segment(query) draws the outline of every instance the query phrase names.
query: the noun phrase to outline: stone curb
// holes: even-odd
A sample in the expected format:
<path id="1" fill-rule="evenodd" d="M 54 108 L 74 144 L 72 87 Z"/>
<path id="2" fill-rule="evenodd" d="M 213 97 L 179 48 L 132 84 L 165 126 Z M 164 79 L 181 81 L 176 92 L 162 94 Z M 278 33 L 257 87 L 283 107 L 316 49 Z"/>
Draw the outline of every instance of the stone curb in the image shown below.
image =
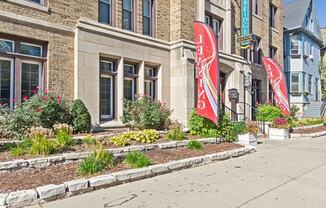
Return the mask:
<path id="1" fill-rule="evenodd" d="M 5 162 L 0 162 L 0 172 L 7 171 L 13 171 L 28 168 L 40 168 L 58 164 L 67 163 L 84 159 L 91 155 L 93 152 L 82 152 L 78 153 L 63 153 L 62 155 L 54 156 L 24 160 L 17 160 Z M 149 144 L 133 146 L 111 149 L 107 149 L 108 152 L 110 152 L 116 156 L 122 155 L 132 151 L 147 151 L 157 149 L 166 149 L 173 148 L 184 147 L 192 140 L 186 140 L 182 141 L 176 141 L 158 144 Z M 222 142 L 222 140 L 218 138 L 207 138 L 203 139 L 198 139 L 201 143 L 206 144 L 210 143 L 211 144 L 217 144 Z"/>
<path id="2" fill-rule="evenodd" d="M 290 138 L 311 138 L 309 139 L 314 138 L 316 138 L 324 136 L 326 136 L 326 131 L 322 131 L 324 132 L 320 132 L 309 134 L 295 134 L 291 133 L 290 136 Z"/>
<path id="3" fill-rule="evenodd" d="M 252 146 L 248 146 L 242 148 L 196 157 L 189 158 L 151 166 L 143 168 L 126 170 L 104 175 L 93 177 L 89 179 L 80 179 L 69 181 L 59 185 L 54 185 L 52 184 L 35 188 L 37 189 L 18 191 L 5 194 L 0 194 L 0 206 L 8 208 L 17 207 L 21 207 L 53 201 L 57 199 L 85 193 L 85 190 L 90 191 L 113 186 L 128 182 L 135 181 L 168 173 L 173 171 L 190 168 L 215 162 L 242 156 L 256 151 L 256 148 Z"/>
<path id="4" fill-rule="evenodd" d="M 309 129 L 310 128 L 322 127 L 324 125 L 322 124 L 318 124 L 316 125 L 306 126 L 296 127 L 292 129 L 294 130 Z"/>

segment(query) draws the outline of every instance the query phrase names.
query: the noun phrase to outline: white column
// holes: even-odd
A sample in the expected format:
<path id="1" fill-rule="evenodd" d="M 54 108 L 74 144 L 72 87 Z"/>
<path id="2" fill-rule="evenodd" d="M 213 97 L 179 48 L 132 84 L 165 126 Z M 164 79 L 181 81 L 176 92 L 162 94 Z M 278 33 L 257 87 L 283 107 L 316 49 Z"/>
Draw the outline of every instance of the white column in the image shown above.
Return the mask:
<path id="1" fill-rule="evenodd" d="M 117 94 L 116 99 L 117 97 L 116 106 L 117 106 L 116 109 L 117 109 L 116 112 L 117 113 L 116 118 L 118 120 L 120 120 L 120 118 L 123 114 L 123 106 L 124 94 L 123 96 L 124 88 L 124 59 L 122 56 L 118 62 L 117 77 L 116 83 L 117 81 L 117 91 L 116 89 Z"/>
<path id="2" fill-rule="evenodd" d="M 161 64 L 158 68 L 157 81 L 156 91 L 157 95 L 156 97 L 158 98 L 156 99 L 162 101 L 163 97 L 163 68 Z"/>
<path id="3" fill-rule="evenodd" d="M 145 77 L 145 63 L 146 62 L 142 61 L 139 68 L 138 79 L 138 90 L 137 94 L 141 96 L 143 96 L 145 91 L 144 87 Z"/>
<path id="4" fill-rule="evenodd" d="M 232 39 L 231 41 L 232 32 L 231 15 L 231 0 L 226 0 L 226 15 L 224 23 L 223 21 L 224 27 L 224 38 L 223 42 L 224 46 L 224 49 L 226 53 L 231 53 L 231 45 Z"/>

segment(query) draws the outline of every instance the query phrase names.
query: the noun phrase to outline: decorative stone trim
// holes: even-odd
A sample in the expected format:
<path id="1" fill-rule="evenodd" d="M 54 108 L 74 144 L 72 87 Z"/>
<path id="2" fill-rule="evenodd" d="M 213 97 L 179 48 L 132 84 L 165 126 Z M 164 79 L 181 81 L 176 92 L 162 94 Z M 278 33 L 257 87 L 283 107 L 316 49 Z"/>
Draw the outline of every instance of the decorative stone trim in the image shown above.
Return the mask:
<path id="1" fill-rule="evenodd" d="M 0 162 L 0 172 L 5 171 L 13 171 L 22 169 L 27 168 L 38 168 L 47 167 L 53 165 L 72 162 L 81 160 L 86 158 L 92 154 L 92 152 L 81 152 L 79 153 L 65 153 L 61 155 L 55 156 L 50 157 L 36 158 L 25 160 L 17 160 L 5 162 Z M 130 146 L 120 148 L 110 149 L 106 150 L 116 156 L 120 156 L 132 151 L 140 151 L 142 152 L 157 149 L 168 149 L 182 147 L 188 146 L 187 145 L 190 140 L 186 140 L 182 141 L 176 141 L 158 144 L 148 144 L 144 145 Z M 218 138 L 208 138 L 204 139 L 197 139 L 203 144 L 219 144 L 222 140 Z"/>
<path id="2" fill-rule="evenodd" d="M 298 130 L 305 129 L 314 128 L 321 127 L 324 125 L 322 124 L 318 124 L 316 125 L 307 126 L 297 127 L 293 128 L 293 130 Z"/>
<path id="3" fill-rule="evenodd" d="M 326 136 L 326 131 L 322 131 L 324 132 L 320 132 L 308 134 L 295 134 L 291 133 L 290 136 L 290 138 L 316 138 L 324 136 Z"/>
<path id="4" fill-rule="evenodd" d="M 164 174 L 174 171 L 207 164 L 245 155 L 254 152 L 256 148 L 252 146 L 245 147 L 233 150 L 196 157 L 170 162 L 168 163 L 155 165 L 144 168 L 121 171 L 110 174 L 93 177 L 89 179 L 80 179 L 66 182 L 60 185 L 54 185 L 52 184 L 35 188 L 37 189 L 18 191 L 4 194 L 0 194 L 0 206 L 9 207 L 20 207 L 52 201 L 58 198 L 71 197 L 69 196 L 85 193 L 85 190 L 92 191 L 97 189 L 109 187 L 121 184 L 122 183 L 129 182 Z"/>

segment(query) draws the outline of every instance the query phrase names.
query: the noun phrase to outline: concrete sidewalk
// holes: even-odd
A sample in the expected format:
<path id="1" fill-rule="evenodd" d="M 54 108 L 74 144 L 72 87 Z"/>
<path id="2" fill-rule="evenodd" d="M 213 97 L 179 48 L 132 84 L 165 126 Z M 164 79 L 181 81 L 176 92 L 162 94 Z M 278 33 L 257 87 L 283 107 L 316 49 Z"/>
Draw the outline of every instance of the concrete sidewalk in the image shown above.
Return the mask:
<path id="1" fill-rule="evenodd" d="M 315 139 L 300 139 L 283 142 L 265 141 L 258 148 L 258 152 L 251 155 L 209 165 L 177 172 L 170 174 L 122 185 L 42 205 L 45 208 L 109 208 L 114 207 L 135 208 L 139 207 L 154 208 L 235 208 L 239 207 L 246 208 L 326 208 L 326 137 Z M 32 208 L 39 208 L 42 206 L 35 206 Z"/>

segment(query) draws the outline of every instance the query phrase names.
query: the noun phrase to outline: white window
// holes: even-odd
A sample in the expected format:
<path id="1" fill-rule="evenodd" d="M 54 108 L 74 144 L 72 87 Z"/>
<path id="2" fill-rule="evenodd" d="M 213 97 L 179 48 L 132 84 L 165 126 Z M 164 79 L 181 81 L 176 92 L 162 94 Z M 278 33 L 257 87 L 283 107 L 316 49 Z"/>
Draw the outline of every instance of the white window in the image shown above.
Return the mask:
<path id="1" fill-rule="evenodd" d="M 22 61 L 21 66 L 21 98 L 28 97 L 28 98 L 32 96 L 34 91 L 38 89 L 42 89 L 42 63 L 38 62 L 30 61 Z"/>
<path id="2" fill-rule="evenodd" d="M 0 106 L 7 106 L 11 108 L 9 109 L 13 109 L 13 108 L 14 101 L 13 103 L 14 96 L 13 98 L 14 92 L 14 72 L 13 59 L 9 59 L 0 57 Z"/>
<path id="3" fill-rule="evenodd" d="M 101 72 L 105 71 L 109 72 L 113 72 L 113 66 L 114 66 L 113 62 L 109 61 L 107 61 L 101 60 L 100 63 L 100 70 Z"/>
<path id="4" fill-rule="evenodd" d="M 297 35 L 292 35 L 291 38 L 291 55 L 299 55 L 299 36 Z"/>
<path id="5" fill-rule="evenodd" d="M 27 1 L 39 4 L 44 5 L 45 4 L 44 0 L 27 0 Z"/>
<path id="6" fill-rule="evenodd" d="M 112 25 L 112 0 L 99 0 L 99 22 L 102 23 L 110 25 Z"/>
<path id="7" fill-rule="evenodd" d="M 304 72 L 302 75 L 302 86 L 303 92 L 306 92 L 306 75 Z"/>

